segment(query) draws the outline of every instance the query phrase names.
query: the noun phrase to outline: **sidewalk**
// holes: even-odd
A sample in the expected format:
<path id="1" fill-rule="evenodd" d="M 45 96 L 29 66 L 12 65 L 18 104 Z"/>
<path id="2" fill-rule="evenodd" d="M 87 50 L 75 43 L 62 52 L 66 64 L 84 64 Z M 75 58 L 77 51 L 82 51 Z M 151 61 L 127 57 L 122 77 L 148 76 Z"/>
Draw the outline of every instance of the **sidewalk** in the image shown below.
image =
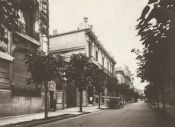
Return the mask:
<path id="1" fill-rule="evenodd" d="M 0 126 L 8 125 L 9 124 L 13 124 L 17 123 L 30 121 L 35 120 L 43 119 L 44 117 L 44 112 L 41 113 L 27 114 L 26 115 L 14 116 L 0 118 Z M 70 108 L 63 110 L 52 111 L 48 113 L 48 116 L 51 117 L 63 115 L 69 114 L 72 115 L 80 115 L 86 113 L 90 113 L 99 111 L 102 109 L 98 109 L 98 106 L 90 106 L 88 107 L 83 107 L 83 112 L 79 112 L 79 107 Z"/>
<path id="2" fill-rule="evenodd" d="M 162 113 L 164 112 L 159 112 L 161 111 L 156 109 L 156 113 L 159 118 L 161 121 L 162 123 L 163 121 L 164 126 L 169 127 L 175 127 L 175 107 L 174 107 L 170 105 L 167 105 L 166 103 L 166 114 Z M 159 107 L 160 105 L 160 109 L 163 109 L 163 106 L 160 102 Z M 154 108 L 155 110 L 155 107 Z"/>

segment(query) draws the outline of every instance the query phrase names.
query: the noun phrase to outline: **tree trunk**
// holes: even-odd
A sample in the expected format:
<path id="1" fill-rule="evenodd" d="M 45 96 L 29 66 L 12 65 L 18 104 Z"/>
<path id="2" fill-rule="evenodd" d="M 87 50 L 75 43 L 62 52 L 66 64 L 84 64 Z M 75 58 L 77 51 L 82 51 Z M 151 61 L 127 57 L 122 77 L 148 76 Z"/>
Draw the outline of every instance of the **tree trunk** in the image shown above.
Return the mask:
<path id="1" fill-rule="evenodd" d="M 45 91 L 45 119 L 49 118 L 48 117 L 48 81 L 44 81 Z"/>
<path id="2" fill-rule="evenodd" d="M 165 100 L 165 92 L 163 88 L 162 94 L 162 98 L 163 108 L 163 112 L 166 113 L 166 109 Z"/>
<path id="3" fill-rule="evenodd" d="M 82 95 L 83 95 L 82 92 L 84 91 L 80 90 L 79 89 L 80 93 L 80 104 L 79 102 L 80 106 L 80 107 L 79 111 L 82 112 L 82 98 L 83 100 Z"/>
<path id="4" fill-rule="evenodd" d="M 160 91 L 159 88 L 160 90 L 160 85 L 158 88 L 158 84 L 160 83 L 156 83 L 156 87 L 155 96 L 156 108 L 160 109 L 158 108 L 160 108 L 159 104 L 160 100 L 159 102 L 159 97 L 160 93 L 159 95 Z"/>
<path id="5" fill-rule="evenodd" d="M 98 107 L 100 110 L 100 102 L 101 98 L 100 94 L 100 90 L 99 89 L 99 94 L 98 103 Z"/>
<path id="6" fill-rule="evenodd" d="M 62 85 L 63 90 L 62 88 L 63 92 L 63 96 L 62 94 L 63 98 L 62 96 L 63 100 L 62 98 L 63 103 L 62 101 L 63 107 L 64 110 L 65 108 L 65 84 Z"/>
<path id="7" fill-rule="evenodd" d="M 159 96 L 157 92 L 156 94 L 156 108 L 158 108 L 158 110 L 160 106 L 159 105 Z"/>
<path id="8" fill-rule="evenodd" d="M 162 84 L 161 91 L 161 95 L 163 107 L 163 112 L 166 113 L 166 109 L 165 100 L 165 91 L 164 84 Z"/>

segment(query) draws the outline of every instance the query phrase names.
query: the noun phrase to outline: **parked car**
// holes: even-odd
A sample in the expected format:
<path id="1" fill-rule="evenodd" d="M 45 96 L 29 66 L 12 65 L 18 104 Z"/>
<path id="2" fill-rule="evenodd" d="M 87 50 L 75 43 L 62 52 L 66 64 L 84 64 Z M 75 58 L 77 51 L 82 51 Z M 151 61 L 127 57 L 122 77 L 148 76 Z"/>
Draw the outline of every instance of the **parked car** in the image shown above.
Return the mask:
<path id="1" fill-rule="evenodd" d="M 148 103 L 148 99 L 145 99 L 144 102 Z"/>
<path id="2" fill-rule="evenodd" d="M 107 104 L 109 108 L 123 108 L 123 102 L 121 97 L 108 97 L 108 99 Z"/>

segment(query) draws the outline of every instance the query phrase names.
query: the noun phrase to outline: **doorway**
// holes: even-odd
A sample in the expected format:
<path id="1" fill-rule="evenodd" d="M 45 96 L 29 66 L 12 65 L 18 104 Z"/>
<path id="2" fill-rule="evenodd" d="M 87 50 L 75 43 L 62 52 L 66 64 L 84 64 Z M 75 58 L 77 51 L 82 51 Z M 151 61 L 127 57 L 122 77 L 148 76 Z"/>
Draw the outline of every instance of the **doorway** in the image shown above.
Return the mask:
<path id="1" fill-rule="evenodd" d="M 50 110 L 54 110 L 55 112 L 56 109 L 56 105 L 54 97 L 54 91 L 50 91 L 49 93 L 50 95 Z"/>

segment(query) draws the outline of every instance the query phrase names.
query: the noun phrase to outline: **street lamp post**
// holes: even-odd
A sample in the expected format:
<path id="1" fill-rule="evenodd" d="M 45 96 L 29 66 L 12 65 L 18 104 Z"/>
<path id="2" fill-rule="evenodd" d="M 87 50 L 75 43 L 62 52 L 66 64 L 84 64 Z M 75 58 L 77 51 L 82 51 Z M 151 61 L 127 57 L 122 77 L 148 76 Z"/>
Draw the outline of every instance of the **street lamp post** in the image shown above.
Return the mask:
<path id="1" fill-rule="evenodd" d="M 66 83 L 67 79 L 65 78 L 64 78 L 63 91 L 63 109 L 65 109 L 65 93 Z"/>

